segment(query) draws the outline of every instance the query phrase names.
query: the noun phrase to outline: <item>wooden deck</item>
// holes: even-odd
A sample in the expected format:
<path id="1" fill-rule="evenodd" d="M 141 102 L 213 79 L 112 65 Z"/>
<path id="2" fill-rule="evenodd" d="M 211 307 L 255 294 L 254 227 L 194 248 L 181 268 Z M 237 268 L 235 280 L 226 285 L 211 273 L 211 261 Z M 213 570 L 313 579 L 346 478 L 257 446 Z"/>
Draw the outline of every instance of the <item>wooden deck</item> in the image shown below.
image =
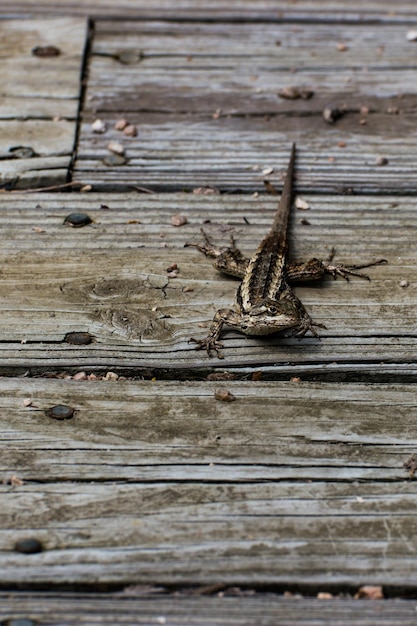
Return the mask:
<path id="1" fill-rule="evenodd" d="M 417 17 L 414 3 L 366 2 L 283 2 L 223 2 L 71 2 L 5 2 L 0 6 L 0 53 L 6 73 L 0 103 L 0 280 L 0 467 L 0 622 L 10 626 L 22 618 L 33 624 L 333 624 L 415 624 L 417 585 L 415 524 L 417 451 L 415 238 L 417 230 L 415 40 Z M 279 188 L 292 141 L 297 142 L 296 191 L 309 208 L 294 210 L 290 227 L 291 250 L 294 258 L 326 257 L 335 246 L 338 261 L 352 264 L 386 257 L 388 264 L 370 268 L 371 282 L 358 279 L 297 286 L 296 291 L 315 320 L 326 325 L 319 339 L 290 337 L 248 338 L 233 332 L 224 333 L 224 359 L 210 358 L 188 342 L 191 336 L 203 336 L 216 309 L 233 304 L 236 282 L 217 273 L 207 258 L 184 243 L 198 241 L 202 227 L 220 247 L 233 236 L 244 252 L 252 253 L 271 222 L 277 199 L 264 192 L 265 176 Z M 311 98 L 284 98 L 278 94 L 290 88 L 315 92 Z M 323 109 L 338 109 L 342 116 L 330 125 L 323 118 Z M 126 135 L 114 125 L 123 118 L 137 131 Z M 110 142 L 121 144 L 122 156 L 109 149 Z M 182 227 L 172 225 L 176 214 L 186 218 Z M 74 213 L 85 225 L 72 227 Z"/>

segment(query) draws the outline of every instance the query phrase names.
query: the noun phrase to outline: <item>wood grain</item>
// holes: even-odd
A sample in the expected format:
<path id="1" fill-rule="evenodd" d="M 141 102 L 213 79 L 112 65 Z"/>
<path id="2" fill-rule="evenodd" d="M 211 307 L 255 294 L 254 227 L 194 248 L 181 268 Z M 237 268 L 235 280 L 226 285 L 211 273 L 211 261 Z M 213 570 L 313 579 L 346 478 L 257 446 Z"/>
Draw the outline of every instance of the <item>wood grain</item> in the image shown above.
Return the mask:
<path id="1" fill-rule="evenodd" d="M 216 309 L 233 304 L 237 282 L 218 273 L 201 253 L 191 248 L 184 249 L 184 243 L 199 239 L 202 225 L 218 245 L 227 245 L 232 233 L 244 252 L 251 254 L 268 228 L 277 202 L 273 197 L 226 196 L 189 194 L 152 195 L 68 194 L 53 195 L 13 194 L 0 196 L 0 218 L 2 238 L 0 295 L 2 299 L 1 334 L 1 366 L 4 372 L 74 368 L 93 370 L 108 368 L 139 373 L 186 371 L 188 376 L 196 376 L 197 369 L 233 367 L 284 367 L 285 376 L 299 374 L 312 365 L 336 373 L 341 365 L 367 364 L 410 364 L 415 346 L 414 286 L 415 274 L 413 227 L 416 215 L 414 198 L 344 198 L 304 196 L 311 205 L 310 211 L 296 211 L 290 231 L 294 257 L 326 256 L 335 245 L 340 262 L 356 262 L 385 257 L 390 263 L 370 269 L 372 281 L 325 280 L 322 284 L 295 288 L 315 320 L 326 325 L 320 342 L 313 338 L 298 339 L 280 336 L 263 339 L 248 338 L 233 332 L 224 333 L 224 360 L 210 359 L 187 342 L 191 336 L 203 336 Z M 66 216 L 75 211 L 85 212 L 94 220 L 90 226 L 75 229 L 63 225 Z M 77 331 L 89 332 L 95 339 L 90 345 L 76 346 L 65 343 L 66 334 Z M 178 229 L 170 224 L 174 214 L 185 214 L 189 223 Z M 169 280 L 166 269 L 175 263 L 179 266 L 178 278 Z M 310 227 L 298 222 L 307 215 Z"/>
<path id="2" fill-rule="evenodd" d="M 1 425 L 4 440 L 1 473 L 4 477 L 0 523 L 0 585 L 37 585 L 41 587 L 77 584 L 92 586 L 160 583 L 165 585 L 214 584 L 255 586 L 280 585 L 351 587 L 364 581 L 406 589 L 416 576 L 415 563 L 414 517 L 416 490 L 403 465 L 415 448 L 416 397 L 411 387 L 398 385 L 329 385 L 290 383 L 226 383 L 237 400 L 231 403 L 220 402 L 213 397 L 218 384 L 99 381 L 0 379 Z M 29 557 L 12 551 L 16 540 L 36 536 L 45 550 Z M 61 402 L 76 408 L 76 415 L 68 421 L 51 420 L 44 411 Z"/>
<path id="3" fill-rule="evenodd" d="M 1 136 L 0 141 L 0 186 L 10 188 L 42 187 L 66 182 L 74 148 L 80 92 L 80 78 L 87 33 L 87 25 L 84 18 L 65 18 L 1 20 L 0 25 L 0 56 L 2 64 L 2 93 L 0 99 Z M 54 46 L 60 50 L 59 56 L 45 57 L 35 56 L 32 51 L 41 46 Z M 10 150 L 18 146 L 30 147 L 34 152 L 33 157 L 15 158 Z"/>
<path id="4" fill-rule="evenodd" d="M 265 167 L 279 168 L 287 156 L 287 146 L 295 140 L 306 163 L 299 176 L 301 188 L 316 192 L 415 193 L 414 176 L 415 110 L 414 50 L 401 24 L 350 25 L 321 22 L 294 23 L 283 18 L 279 23 L 262 23 L 130 21 L 96 21 L 91 54 L 88 85 L 74 176 L 98 190 L 127 190 L 134 184 L 165 191 L 209 185 L 225 190 L 254 191 L 253 169 L 260 174 Z M 127 164 L 118 167 L 105 164 L 109 141 L 120 141 L 125 147 Z M 309 88 L 315 94 L 309 99 L 288 100 L 279 96 L 281 90 L 293 86 Z M 114 130 L 114 123 L 123 116 L 138 127 L 137 137 L 129 138 Z M 328 106 L 340 109 L 345 114 L 334 124 L 326 124 L 322 112 Z M 100 136 L 92 134 L 91 123 L 97 117 L 107 122 L 108 132 Z M 121 53 L 134 55 L 131 62 L 119 62 Z M 385 167 L 378 166 L 378 157 L 385 157 Z"/>
<path id="5" fill-rule="evenodd" d="M 369 0 L 365 4 L 359 0 L 350 1 L 347 5 L 345 0 L 299 0 L 295 3 L 291 0 L 284 0 L 280 2 L 278 10 L 275 0 L 258 0 L 255 5 L 251 0 L 212 0 L 208 3 L 201 0 L 182 0 L 173 5 L 172 0 L 123 0 L 115 5 L 111 0 L 61 0 L 42 0 L 38 2 L 31 0 L 19 0 L 15 2 L 4 0 L 0 7 L 0 12 L 4 14 L 40 15 L 49 14 L 77 15 L 99 17 L 149 19 L 190 20 L 265 20 L 279 22 L 283 17 L 293 20 L 311 20 L 347 22 L 349 24 L 352 20 L 364 23 L 401 22 L 406 19 L 409 24 L 416 20 L 415 5 L 412 0 L 403 0 L 393 7 L 392 0 Z"/>
<path id="6" fill-rule="evenodd" d="M 359 601 L 341 597 L 326 601 L 310 598 L 277 596 L 273 594 L 234 590 L 216 593 L 214 597 L 197 596 L 187 597 L 187 591 L 166 596 L 156 590 L 153 594 L 138 586 L 133 586 L 124 593 L 99 594 L 63 593 L 4 593 L 0 595 L 0 616 L 26 619 L 28 615 L 40 622 L 45 621 L 52 626 L 65 626 L 96 623 L 105 624 L 162 624 L 200 626 L 209 623 L 219 626 L 252 626 L 257 623 L 266 626 L 291 626 L 295 623 L 300 626 L 310 626 L 312 622 L 327 625 L 350 626 L 354 620 L 355 625 L 364 626 L 377 622 L 383 626 L 395 626 L 400 623 L 404 626 L 413 626 L 415 621 L 415 600 Z"/>

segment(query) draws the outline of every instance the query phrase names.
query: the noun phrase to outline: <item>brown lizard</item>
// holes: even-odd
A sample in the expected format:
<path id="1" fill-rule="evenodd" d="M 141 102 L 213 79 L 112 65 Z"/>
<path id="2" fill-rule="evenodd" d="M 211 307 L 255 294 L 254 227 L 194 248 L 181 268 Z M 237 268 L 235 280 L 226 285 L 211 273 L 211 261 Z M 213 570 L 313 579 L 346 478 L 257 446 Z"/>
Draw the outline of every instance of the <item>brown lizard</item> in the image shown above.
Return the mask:
<path id="1" fill-rule="evenodd" d="M 348 281 L 350 275 L 358 276 L 369 280 L 368 276 L 357 270 L 387 262 L 382 259 L 378 261 L 360 265 L 336 265 L 332 263 L 334 250 L 326 262 L 315 258 L 305 262 L 292 262 L 288 260 L 288 224 L 291 207 L 295 156 L 295 144 L 293 144 L 290 158 L 279 204 L 270 230 L 250 259 L 245 258 L 236 247 L 232 236 L 230 247 L 221 249 L 214 247 L 206 234 L 202 231 L 205 241 L 204 245 L 191 243 L 185 245 L 195 247 L 206 255 L 216 259 L 215 267 L 225 273 L 240 277 L 242 281 L 237 291 L 235 309 L 219 309 L 213 318 L 208 335 L 205 339 L 189 339 L 197 345 L 197 349 L 205 349 L 209 355 L 214 351 L 219 358 L 223 358 L 219 349 L 223 347 L 219 340 L 223 327 L 227 326 L 247 335 L 267 335 L 292 328 L 292 334 L 301 337 L 310 331 L 315 337 L 319 337 L 315 327 L 324 327 L 313 322 L 302 303 L 288 284 L 293 282 L 319 279 L 324 275 L 341 276 Z"/>

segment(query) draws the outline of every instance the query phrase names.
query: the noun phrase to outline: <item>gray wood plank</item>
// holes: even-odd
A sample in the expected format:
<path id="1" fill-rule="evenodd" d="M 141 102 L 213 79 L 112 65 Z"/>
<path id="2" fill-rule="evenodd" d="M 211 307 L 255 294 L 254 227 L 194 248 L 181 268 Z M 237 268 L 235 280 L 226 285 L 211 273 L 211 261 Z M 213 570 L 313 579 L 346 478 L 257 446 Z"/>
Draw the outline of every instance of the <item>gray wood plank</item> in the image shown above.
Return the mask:
<path id="1" fill-rule="evenodd" d="M 396 364 L 412 372 L 416 337 L 414 308 L 415 260 L 414 250 L 415 198 L 306 197 L 311 211 L 295 211 L 290 235 L 295 258 L 326 257 L 332 246 L 336 246 L 339 260 L 349 263 L 387 257 L 389 264 L 369 269 L 373 280 L 323 281 L 321 285 L 295 287 L 313 318 L 326 325 L 320 341 L 313 338 L 296 339 L 289 337 L 248 338 L 233 332 L 224 333 L 224 360 L 210 358 L 187 342 L 191 336 L 203 336 L 216 308 L 233 304 L 237 282 L 218 273 L 201 253 L 183 245 L 200 237 L 199 230 L 207 219 L 212 221 L 204 227 L 219 245 L 227 245 L 232 232 L 243 251 L 250 255 L 269 227 L 276 204 L 275 197 L 226 196 L 189 194 L 149 195 L 74 194 L 42 195 L 0 194 L 0 218 L 2 237 L 0 294 L 3 302 L 0 324 L 2 372 L 33 370 L 39 372 L 57 369 L 115 369 L 150 375 L 158 370 L 158 376 L 183 369 L 190 376 L 207 373 L 210 368 L 257 367 L 283 368 L 284 376 L 301 375 L 313 366 L 335 374 L 343 364 L 358 373 L 362 365 L 369 371 L 383 362 L 388 369 Z M 90 226 L 74 229 L 63 225 L 66 216 L 75 211 L 86 212 L 94 221 Z M 89 332 L 95 339 L 90 345 L 72 345 L 65 342 L 66 334 L 77 331 Z M 179 229 L 171 225 L 172 215 L 183 213 L 189 222 Z M 173 263 L 178 263 L 178 278 L 168 280 L 167 269 Z M 300 225 L 299 220 L 307 216 L 311 226 Z"/>
<path id="2" fill-rule="evenodd" d="M 37 621 L 59 626 L 78 624 L 169 624 L 173 626 L 198 626 L 212 624 L 219 626 L 252 626 L 256 624 L 264 626 L 294 626 L 309 626 L 321 624 L 336 626 L 349 626 L 353 623 L 358 626 L 367 626 L 377 623 L 383 626 L 415 626 L 416 601 L 412 600 L 390 600 L 376 601 L 356 600 L 340 597 L 328 601 L 310 598 L 277 596 L 271 593 L 266 594 L 233 590 L 228 593 L 217 593 L 214 597 L 174 595 L 148 594 L 138 586 L 136 592 L 140 597 L 135 596 L 135 587 L 122 594 L 110 594 L 40 593 L 35 594 L 7 592 L 0 595 L 0 616 L 6 618 L 23 619 L 29 616 Z"/>
<path id="3" fill-rule="evenodd" d="M 10 593 L 1 595 L 0 615 L 24 618 L 28 615 L 52 625 L 65 626 L 75 624 L 106 624 L 159 624 L 168 623 L 174 626 L 215 624 L 219 626 L 250 626 L 254 624 L 291 626 L 295 624 L 302 626 L 309 626 L 317 624 L 329 624 L 340 626 L 348 626 L 353 622 L 359 626 L 368 626 L 376 621 L 383 626 L 391 626 L 399 624 L 403 626 L 413 626 L 415 622 L 415 601 L 386 600 L 369 602 L 340 598 L 330 601 L 296 597 L 292 598 L 277 597 L 272 594 L 258 594 L 248 597 L 235 591 L 236 597 L 230 597 L 219 594 L 214 597 L 181 597 L 145 594 L 141 597 L 134 597 L 133 591 L 129 594 L 44 594 Z"/>
<path id="4" fill-rule="evenodd" d="M 414 521 L 417 489 L 403 466 L 415 449 L 416 397 L 412 386 L 396 385 L 330 385 L 287 383 L 226 383 L 237 400 L 229 404 L 213 398 L 219 384 L 50 380 L 21 378 L 0 380 L 0 419 L 3 442 L 0 529 L 0 584 L 44 586 L 82 584 L 91 586 L 141 584 L 190 585 L 200 584 L 301 586 L 350 588 L 368 582 L 403 590 L 413 586 L 416 574 Z M 28 556 L 14 551 L 15 542 L 33 536 L 42 543 L 44 551 Z M 46 415 L 45 410 L 62 402 L 77 410 L 72 420 L 56 421 Z"/>
<path id="5" fill-rule="evenodd" d="M 288 144 L 296 140 L 307 157 L 306 171 L 301 171 L 299 184 L 306 189 L 317 191 L 351 190 L 364 193 L 415 192 L 414 176 L 415 108 L 416 104 L 414 46 L 407 39 L 403 24 L 384 24 L 369 26 L 354 24 L 303 23 L 295 25 L 284 19 L 279 23 L 209 23 L 149 21 L 97 21 L 77 160 L 74 176 L 100 190 L 125 190 L 136 184 L 166 191 L 208 185 L 226 190 L 255 188 L 247 170 L 268 166 L 277 167 L 285 157 Z M 125 146 L 127 163 L 121 166 L 105 164 L 108 142 L 118 140 Z M 281 89 L 296 85 L 315 91 L 311 99 L 289 100 L 278 96 Z M 115 122 L 124 116 L 139 129 L 137 136 L 128 138 L 114 129 Z M 346 114 L 331 126 L 324 121 L 322 111 L 329 105 L 343 109 Z M 92 132 L 91 124 L 96 117 L 104 120 L 109 130 L 101 136 Z M 120 62 L 118 55 L 141 51 L 132 62 Z M 384 156 L 388 161 L 384 167 L 377 167 L 378 156 Z"/>
<path id="6" fill-rule="evenodd" d="M 7 20 L 0 21 L 0 55 L 2 66 L 2 93 L 0 99 L 0 115 L 2 130 L 0 141 L 0 186 L 10 188 L 42 187 L 66 182 L 73 153 L 80 93 L 80 78 L 87 33 L 87 24 L 84 18 L 62 18 Z M 43 46 L 52 46 L 60 50 L 60 54 L 56 56 L 42 57 L 33 54 L 33 50 Z M 34 153 L 18 159 L 12 149 L 18 146 L 30 147 Z"/>
<path id="7" fill-rule="evenodd" d="M 295 4 L 294 0 L 284 0 L 280 2 L 278 10 L 275 0 L 258 0 L 255 5 L 251 0 L 210 0 L 210 2 L 199 0 L 183 0 L 173 5 L 172 0 L 123 0 L 115 4 L 109 0 L 62 0 L 58 3 L 54 0 L 42 0 L 38 2 L 31 0 L 4 0 L 0 7 L 0 14 L 55 14 L 92 16 L 96 18 L 106 16 L 111 18 L 120 16 L 141 19 L 159 18 L 166 19 L 199 19 L 208 20 L 219 19 L 242 20 L 242 19 L 279 21 L 284 17 L 295 20 L 312 19 L 345 21 L 349 23 L 353 20 L 362 22 L 366 21 L 377 22 L 412 20 L 416 18 L 415 3 L 411 0 L 403 0 L 394 6 L 391 0 L 368 0 L 365 4 L 360 0 L 350 0 L 348 5 L 345 0 L 298 0 Z"/>

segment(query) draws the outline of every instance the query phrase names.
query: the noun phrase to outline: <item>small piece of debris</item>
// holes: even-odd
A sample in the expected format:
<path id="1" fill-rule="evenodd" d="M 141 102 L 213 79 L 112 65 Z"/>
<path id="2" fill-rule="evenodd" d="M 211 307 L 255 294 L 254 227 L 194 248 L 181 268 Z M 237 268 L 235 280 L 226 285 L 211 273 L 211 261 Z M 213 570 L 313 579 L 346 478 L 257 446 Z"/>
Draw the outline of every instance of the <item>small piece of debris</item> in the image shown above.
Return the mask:
<path id="1" fill-rule="evenodd" d="M 388 160 L 387 158 L 382 156 L 378 156 L 375 162 L 376 165 L 379 166 L 384 166 L 388 164 Z"/>
<path id="2" fill-rule="evenodd" d="M 341 52 L 344 52 L 348 50 L 349 49 L 346 43 L 341 42 L 337 44 L 337 50 Z"/>
<path id="3" fill-rule="evenodd" d="M 314 95 L 314 91 L 306 88 L 293 86 L 288 86 L 283 88 L 278 92 L 278 96 L 284 99 L 288 99 L 292 100 L 301 99 L 307 100 L 311 99 Z"/>
<path id="4" fill-rule="evenodd" d="M 219 119 L 221 115 L 221 109 L 219 108 L 220 109 L 216 109 L 216 110 L 212 115 L 212 119 Z"/>
<path id="5" fill-rule="evenodd" d="M 272 167 L 265 167 L 262 171 L 262 175 L 265 176 L 271 175 L 274 171 L 274 168 Z"/>
<path id="6" fill-rule="evenodd" d="M 268 180 L 265 179 L 263 182 L 264 182 L 264 185 L 267 192 L 268 193 L 272 195 L 278 195 L 278 192 L 274 185 Z"/>
<path id="7" fill-rule="evenodd" d="M 221 371 L 223 372 L 214 372 L 207 375 L 206 379 L 209 381 L 218 381 L 233 380 L 236 378 L 234 374 L 230 372 L 226 371 Z"/>
<path id="8" fill-rule="evenodd" d="M 301 378 L 297 376 L 293 377 L 291 377 L 290 380 L 291 383 L 299 383 L 301 382 Z"/>
<path id="9" fill-rule="evenodd" d="M 27 398 L 23 400 L 23 406 L 28 407 L 30 407 L 31 406 L 33 402 L 31 398 Z"/>
<path id="10" fill-rule="evenodd" d="M 177 270 L 178 270 L 178 266 L 177 263 L 174 263 L 170 265 L 166 270 L 167 272 L 171 272 Z"/>
<path id="11" fill-rule="evenodd" d="M 8 480 L 7 482 L 13 487 L 19 487 L 24 485 L 24 481 L 15 475 L 12 475 Z"/>
<path id="12" fill-rule="evenodd" d="M 392 106 L 387 108 L 387 113 L 392 115 L 396 115 L 399 114 L 399 108 L 395 106 Z"/>
<path id="13" fill-rule="evenodd" d="M 122 131 L 127 127 L 129 123 L 128 122 L 126 119 L 122 118 L 117 121 L 114 126 L 115 130 Z"/>
<path id="14" fill-rule="evenodd" d="M 334 595 L 328 592 L 318 592 L 316 597 L 317 597 L 318 600 L 324 600 L 333 599 Z"/>
<path id="15" fill-rule="evenodd" d="M 343 116 L 343 111 L 337 107 L 335 106 L 329 105 L 324 108 L 322 115 L 325 122 L 329 124 L 333 124 L 334 123 Z"/>
<path id="16" fill-rule="evenodd" d="M 44 229 L 40 227 L 33 227 L 32 230 L 33 232 L 38 233 L 44 233 L 46 232 L 45 229 Z"/>
<path id="17" fill-rule="evenodd" d="M 92 185 L 90 184 L 86 184 L 88 185 L 85 185 L 80 188 L 80 192 L 85 193 L 90 192 L 92 189 Z"/>
<path id="18" fill-rule="evenodd" d="M 304 218 L 301 218 L 300 220 L 300 224 L 306 226 L 310 226 L 311 224 L 311 223 L 308 219 Z"/>
<path id="19" fill-rule="evenodd" d="M 229 391 L 225 389 L 219 389 L 221 390 L 216 390 L 215 395 L 215 399 L 220 401 L 227 402 L 231 402 L 236 400 L 236 397 Z"/>
<path id="20" fill-rule="evenodd" d="M 258 370 L 253 372 L 251 377 L 252 381 L 257 382 L 262 380 L 263 376 L 263 372 Z"/>
<path id="21" fill-rule="evenodd" d="M 102 120 L 98 119 L 97 119 L 92 123 L 91 128 L 92 132 L 99 134 L 101 134 L 105 133 L 107 129 L 106 125 Z"/>
<path id="22" fill-rule="evenodd" d="M 192 194 L 197 195 L 210 195 L 219 194 L 219 192 L 216 188 L 210 187 L 199 187 L 194 189 L 193 190 Z"/>
<path id="23" fill-rule="evenodd" d="M 354 595 L 354 599 L 366 599 L 375 600 L 384 599 L 383 590 L 382 586 L 365 585 L 359 588 L 357 593 Z"/>
<path id="24" fill-rule="evenodd" d="M 368 115 L 369 113 L 369 107 L 367 106 L 361 106 L 360 110 L 360 114 L 363 115 Z"/>
<path id="25" fill-rule="evenodd" d="M 133 137 L 137 136 L 137 128 L 135 125 L 129 124 L 123 129 L 123 132 L 126 136 Z"/>
<path id="26" fill-rule="evenodd" d="M 406 37 L 408 42 L 413 42 L 417 41 L 417 31 L 416 29 L 412 29 L 408 31 Z"/>
<path id="27" fill-rule="evenodd" d="M 338 147 L 341 148 L 345 148 L 347 144 L 346 143 L 344 140 L 340 140 L 338 143 Z"/>
<path id="28" fill-rule="evenodd" d="M 188 220 L 187 219 L 184 215 L 176 214 L 172 216 L 171 221 L 172 226 L 177 227 L 178 227 L 182 226 L 186 224 Z"/>
<path id="29" fill-rule="evenodd" d="M 402 288 L 407 288 L 409 285 L 409 281 L 404 279 L 400 281 L 399 286 Z"/>
<path id="30" fill-rule="evenodd" d="M 403 465 L 404 469 L 409 472 L 408 473 L 410 478 L 414 478 L 415 473 L 417 469 L 417 454 L 412 454 L 408 459 Z"/>
<path id="31" fill-rule="evenodd" d="M 309 210 L 310 208 L 310 206 L 306 201 L 299 197 L 296 197 L 295 202 L 294 204 L 296 209 L 301 210 Z"/>
<path id="32" fill-rule="evenodd" d="M 120 155 L 124 155 L 125 150 L 124 146 L 120 143 L 115 141 L 110 141 L 107 146 L 107 149 L 113 153 L 116 154 Z"/>

